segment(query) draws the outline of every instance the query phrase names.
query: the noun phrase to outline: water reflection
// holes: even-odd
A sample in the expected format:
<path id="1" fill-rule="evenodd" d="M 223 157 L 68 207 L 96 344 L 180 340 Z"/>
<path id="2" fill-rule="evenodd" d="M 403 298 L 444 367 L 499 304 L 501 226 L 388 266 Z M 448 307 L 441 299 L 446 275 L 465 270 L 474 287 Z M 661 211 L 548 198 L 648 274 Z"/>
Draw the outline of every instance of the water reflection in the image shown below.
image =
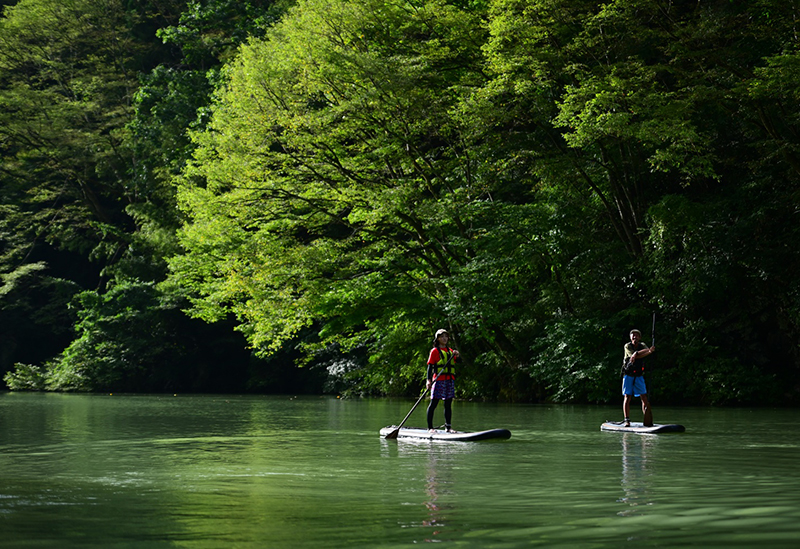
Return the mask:
<path id="1" fill-rule="evenodd" d="M 442 529 L 446 524 L 446 516 L 448 511 L 452 511 L 453 505 L 444 501 L 440 501 L 440 497 L 450 495 L 452 491 L 452 480 L 451 476 L 452 466 L 452 458 L 448 459 L 452 454 L 442 452 L 438 445 L 430 445 L 426 467 L 425 484 L 425 491 L 426 497 L 425 506 L 429 515 L 422 522 L 423 526 L 432 528 L 431 537 L 423 540 L 427 542 L 442 541 L 435 537 L 442 534 Z"/>
<path id="2" fill-rule="evenodd" d="M 621 485 L 624 494 L 616 502 L 626 504 L 627 508 L 617 513 L 620 516 L 634 516 L 642 514 L 646 507 L 653 505 L 652 490 L 651 484 L 655 471 L 652 455 L 658 442 L 658 437 L 628 433 L 623 433 L 621 438 L 622 452 L 622 470 Z"/>
<path id="3" fill-rule="evenodd" d="M 424 514 L 404 525 L 413 528 L 422 528 L 425 534 L 415 541 L 431 543 L 449 541 L 460 527 L 453 522 L 459 511 L 454 502 L 464 495 L 463 490 L 459 490 L 459 482 L 464 480 L 457 475 L 459 468 L 469 461 L 469 455 L 475 453 L 481 443 L 444 442 L 438 441 L 405 439 L 398 441 L 383 441 L 381 453 L 385 457 L 397 457 L 403 460 L 408 460 L 407 466 L 415 469 L 418 473 L 412 476 L 420 482 L 412 489 L 423 498 Z"/>
<path id="4" fill-rule="evenodd" d="M 596 408 L 495 407 L 481 403 L 459 402 L 464 423 L 510 426 L 515 435 L 510 441 L 458 443 L 382 439 L 376 431 L 407 413 L 405 404 L 387 400 L 287 399 L 283 397 L 115 397 L 0 393 L 0 547 L 115 549 L 189 548 L 194 549 L 286 547 L 301 549 L 368 547 L 407 547 L 427 541 L 474 547 L 618 548 L 630 539 L 651 547 L 794 547 L 800 537 L 800 430 L 796 410 L 697 409 L 680 411 L 692 435 L 599 434 Z"/>

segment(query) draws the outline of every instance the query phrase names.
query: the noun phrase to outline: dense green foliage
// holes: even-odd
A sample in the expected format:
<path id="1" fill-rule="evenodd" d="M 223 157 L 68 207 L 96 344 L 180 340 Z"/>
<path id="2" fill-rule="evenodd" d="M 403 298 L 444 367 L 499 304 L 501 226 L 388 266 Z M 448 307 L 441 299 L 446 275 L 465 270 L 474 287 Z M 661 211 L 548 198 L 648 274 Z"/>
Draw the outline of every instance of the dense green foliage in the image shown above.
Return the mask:
<path id="1" fill-rule="evenodd" d="M 418 393 L 431 334 L 439 327 L 448 327 L 467 360 L 458 387 L 462 397 L 597 402 L 616 400 L 621 347 L 633 325 L 648 333 L 653 311 L 658 319 L 658 348 L 647 375 L 657 401 L 729 403 L 796 402 L 800 395 L 800 296 L 793 284 L 800 254 L 796 216 L 800 170 L 800 49 L 797 2 L 618 0 L 601 4 L 579 0 L 306 0 L 287 2 L 217 0 L 157 3 L 22 0 L 0 19 L 0 209 L 0 313 L 3 325 L 2 369 L 24 361 L 5 378 L 11 387 L 65 390 L 209 390 L 228 378 L 228 390 L 275 390 L 322 382 L 317 373 L 326 372 L 329 389 L 372 394 Z M 219 353 L 226 348 L 246 365 L 228 376 Z M 49 343 L 32 355 L 19 354 L 44 329 Z M 305 365 L 313 377 L 295 378 L 290 364 Z"/>
<path id="2" fill-rule="evenodd" d="M 155 2 L 26 0 L 7 10 L 0 26 L 0 116 L 2 120 L 2 177 L 0 261 L 2 268 L 2 372 L 19 363 L 6 380 L 11 387 L 65 390 L 191 391 L 237 391 L 262 385 L 261 379 L 275 369 L 290 372 L 275 386 L 289 391 L 294 377 L 290 367 L 252 361 L 243 338 L 232 336 L 230 321 L 213 328 L 189 319 L 180 310 L 187 305 L 181 288 L 159 288 L 166 275 L 166 258 L 180 251 L 175 236 L 180 221 L 171 180 L 192 150 L 184 133 L 189 126 L 202 126 L 202 110 L 208 104 L 222 56 L 230 54 L 258 20 L 257 15 L 274 18 L 275 2 Z M 224 28 L 208 23 L 209 14 L 225 14 Z M 230 28 L 240 11 L 247 23 Z"/>

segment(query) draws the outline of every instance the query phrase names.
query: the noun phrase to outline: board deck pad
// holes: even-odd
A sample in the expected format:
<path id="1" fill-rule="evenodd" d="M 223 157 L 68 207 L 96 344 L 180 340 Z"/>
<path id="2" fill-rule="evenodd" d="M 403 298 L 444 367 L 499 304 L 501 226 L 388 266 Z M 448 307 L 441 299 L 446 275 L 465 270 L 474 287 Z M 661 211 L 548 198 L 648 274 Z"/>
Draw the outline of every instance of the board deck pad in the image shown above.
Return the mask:
<path id="1" fill-rule="evenodd" d="M 493 429 L 481 431 L 463 432 L 448 432 L 444 430 L 437 430 L 431 434 L 428 429 L 416 428 L 400 428 L 397 438 L 402 438 L 424 440 L 457 441 L 476 441 L 494 439 L 507 439 L 511 437 L 511 432 L 506 429 Z M 380 435 L 383 437 L 397 429 L 396 425 L 380 429 Z"/>
<path id="2" fill-rule="evenodd" d="M 655 424 L 649 427 L 645 427 L 642 422 L 631 422 L 629 427 L 625 427 L 623 422 L 615 422 L 607 421 L 602 424 L 600 430 L 605 431 L 630 432 L 634 433 L 645 434 L 674 433 L 684 432 L 686 428 L 682 425 L 676 424 Z"/>

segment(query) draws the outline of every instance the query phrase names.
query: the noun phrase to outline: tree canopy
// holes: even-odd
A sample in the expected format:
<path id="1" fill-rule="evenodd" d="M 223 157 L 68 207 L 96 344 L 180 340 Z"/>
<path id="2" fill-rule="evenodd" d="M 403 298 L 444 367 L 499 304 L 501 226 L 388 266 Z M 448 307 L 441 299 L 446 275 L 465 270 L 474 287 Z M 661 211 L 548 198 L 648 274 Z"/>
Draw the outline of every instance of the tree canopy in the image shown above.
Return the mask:
<path id="1" fill-rule="evenodd" d="M 631 327 L 646 328 L 655 312 L 660 336 L 650 384 L 669 402 L 796 402 L 800 394 L 800 300 L 792 282 L 798 267 L 798 84 L 800 80 L 796 2 L 621 0 L 300 0 L 296 2 L 191 1 L 133 7 L 119 0 L 97 3 L 24 0 L 6 9 L 1 28 L 2 222 L 3 317 L 32 321 L 33 300 L 21 287 L 42 287 L 49 312 L 79 329 L 71 345 L 41 368 L 18 366 L 10 384 L 66 389 L 173 386 L 176 378 L 194 378 L 186 346 L 169 347 L 176 339 L 203 348 L 192 332 L 223 339 L 233 324 L 242 336 L 233 344 L 250 365 L 236 376 L 266 391 L 276 364 L 304 366 L 327 378 L 329 389 L 369 395 L 418 393 L 432 333 L 446 326 L 467 360 L 458 384 L 462 397 L 599 402 L 616 398 L 621 347 Z M 76 259 L 66 269 L 53 268 L 66 252 Z M 158 364 L 188 362 L 171 373 Z M 127 334 L 113 320 L 138 328 Z"/>

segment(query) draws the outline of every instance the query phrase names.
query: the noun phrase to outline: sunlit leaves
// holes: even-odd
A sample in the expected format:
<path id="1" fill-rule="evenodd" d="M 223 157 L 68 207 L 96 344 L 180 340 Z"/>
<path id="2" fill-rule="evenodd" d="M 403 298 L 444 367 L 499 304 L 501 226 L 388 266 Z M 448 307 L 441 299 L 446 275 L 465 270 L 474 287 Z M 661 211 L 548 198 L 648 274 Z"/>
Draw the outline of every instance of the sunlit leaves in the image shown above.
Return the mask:
<path id="1" fill-rule="evenodd" d="M 257 350 L 275 350 L 309 324 L 323 320 L 322 341 L 338 342 L 344 349 L 355 348 L 366 337 L 388 343 L 394 328 L 406 324 L 401 318 L 424 318 L 407 309 L 428 310 L 447 297 L 446 276 L 468 257 L 469 239 L 459 205 L 475 194 L 469 157 L 450 112 L 465 88 L 480 84 L 480 19 L 441 1 L 418 5 L 402 2 L 317 2 L 302 2 L 262 41 L 251 41 L 227 70 L 229 82 L 220 95 L 209 131 L 196 136 L 199 150 L 181 185 L 181 202 L 194 221 L 184 231 L 183 244 L 190 253 L 174 261 L 175 278 L 190 278 L 197 293 L 196 314 L 236 313 Z M 370 345 L 379 354 L 380 343 Z"/>

